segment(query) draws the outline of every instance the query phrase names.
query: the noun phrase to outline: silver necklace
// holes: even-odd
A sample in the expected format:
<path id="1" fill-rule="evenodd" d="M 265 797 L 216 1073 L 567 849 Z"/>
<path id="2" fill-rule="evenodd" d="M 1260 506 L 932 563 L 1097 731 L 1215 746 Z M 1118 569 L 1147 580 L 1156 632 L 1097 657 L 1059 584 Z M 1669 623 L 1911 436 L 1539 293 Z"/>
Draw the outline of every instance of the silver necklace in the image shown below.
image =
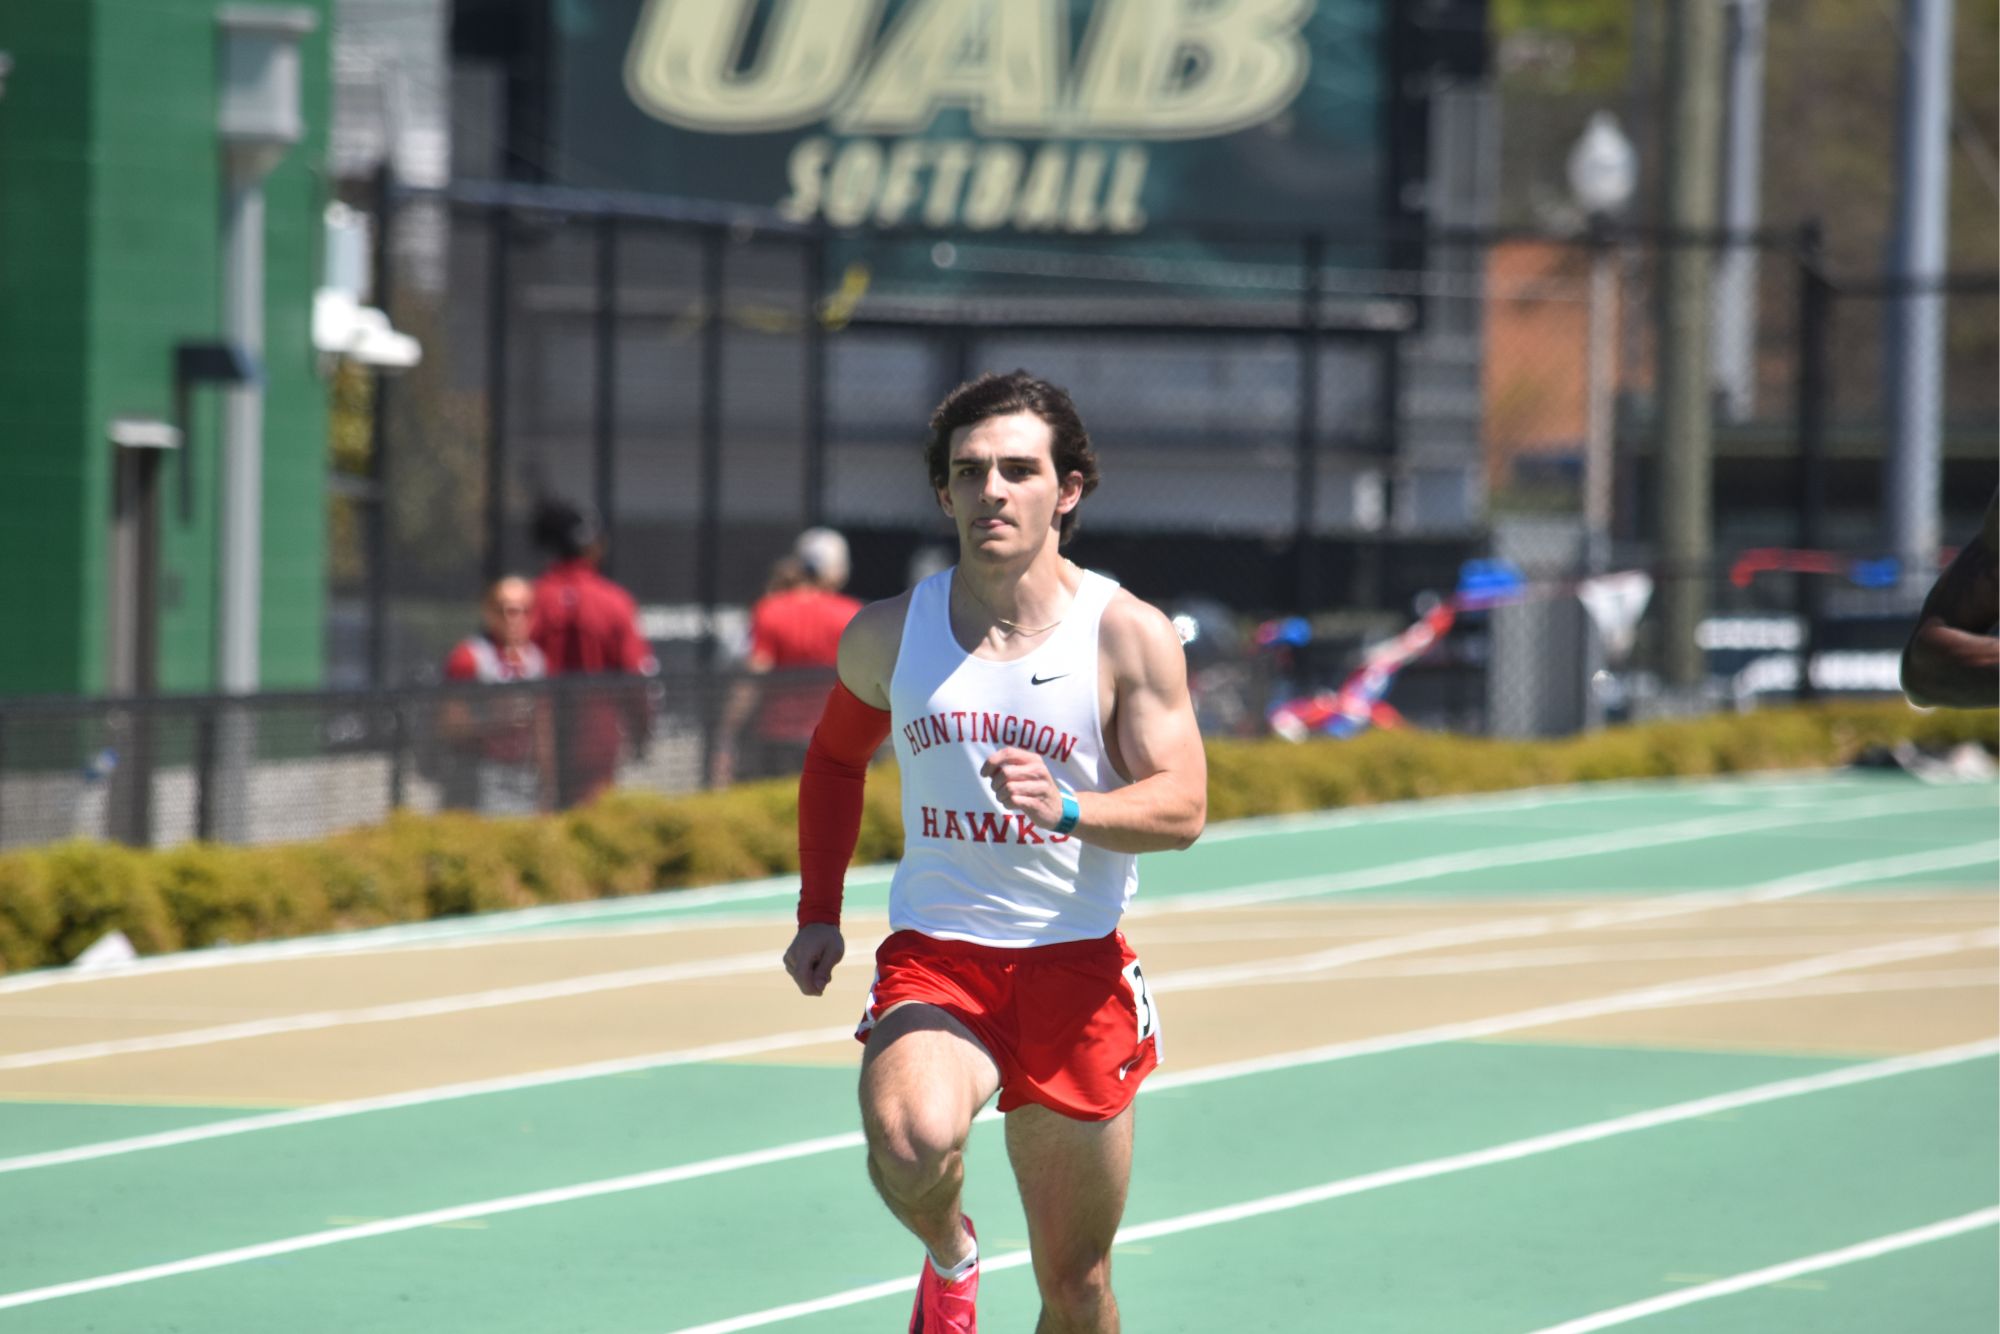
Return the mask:
<path id="1" fill-rule="evenodd" d="M 1028 627 L 1001 615 L 967 583 L 962 583 L 966 590 L 989 614 L 998 625 L 1012 634 L 1026 636 L 1039 635 L 1059 626 L 1062 622 L 1061 618 L 1042 627 Z"/>

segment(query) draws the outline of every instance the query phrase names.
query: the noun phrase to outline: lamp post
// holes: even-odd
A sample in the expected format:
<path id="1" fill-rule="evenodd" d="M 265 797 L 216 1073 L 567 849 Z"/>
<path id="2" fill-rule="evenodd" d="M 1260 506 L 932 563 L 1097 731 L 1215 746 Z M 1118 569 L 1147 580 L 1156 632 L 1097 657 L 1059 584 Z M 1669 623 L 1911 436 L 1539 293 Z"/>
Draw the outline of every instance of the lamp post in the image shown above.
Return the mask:
<path id="1" fill-rule="evenodd" d="M 1636 154 L 1611 112 L 1595 112 L 1569 154 L 1566 171 L 1573 197 L 1587 218 L 1590 259 L 1586 340 L 1586 431 L 1583 474 L 1584 562 L 1587 575 L 1603 574 L 1609 567 L 1612 500 L 1613 392 L 1617 373 L 1614 316 L 1616 301 L 1616 259 L 1611 236 L 1611 224 L 1629 203 L 1636 188 Z M 1603 712 L 1596 684 L 1605 655 L 1600 636 L 1585 631 L 1583 717 L 1586 728 L 1601 725 Z"/>
<path id="2" fill-rule="evenodd" d="M 1590 255 L 1587 343 L 1586 430 L 1583 491 L 1587 565 L 1593 574 L 1608 567 L 1611 499 L 1612 398 L 1616 375 L 1616 342 L 1613 325 L 1616 295 L 1615 257 L 1610 238 L 1610 225 L 1629 203 L 1636 186 L 1636 154 L 1611 112 L 1595 112 L 1569 154 L 1567 172 L 1572 194 L 1587 218 Z"/>
<path id="3" fill-rule="evenodd" d="M 308 8 L 229 5 L 217 11 L 219 42 L 218 134 L 225 168 L 223 313 L 225 337 L 245 354 L 256 372 L 228 391 L 224 424 L 223 504 L 220 524 L 218 634 L 220 688 L 225 694 L 246 695 L 258 690 L 261 569 L 264 293 L 265 178 L 302 136 L 300 42 L 317 28 L 318 16 Z M 235 799 L 223 804 L 223 837 L 241 837 L 247 830 L 249 768 L 255 745 L 249 712 L 235 712 L 223 734 L 219 757 L 222 781 Z"/>

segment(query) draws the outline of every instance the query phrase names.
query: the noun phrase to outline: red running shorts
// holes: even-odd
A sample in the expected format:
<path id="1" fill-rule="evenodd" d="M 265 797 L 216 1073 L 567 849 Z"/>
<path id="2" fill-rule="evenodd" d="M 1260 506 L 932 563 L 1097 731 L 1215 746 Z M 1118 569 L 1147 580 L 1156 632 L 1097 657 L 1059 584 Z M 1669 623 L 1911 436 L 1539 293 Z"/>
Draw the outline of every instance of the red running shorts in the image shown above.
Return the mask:
<path id="1" fill-rule="evenodd" d="M 939 1008 L 963 1024 L 993 1058 L 1001 1074 L 998 1107 L 1004 1113 L 1031 1102 L 1078 1120 L 1107 1120 L 1122 1113 L 1162 1056 L 1157 1016 L 1136 957 L 1120 931 L 1097 939 L 1023 948 L 1002 948 L 970 942 L 934 939 L 912 930 L 891 934 L 877 950 L 875 977 L 856 1036 L 864 1044 L 877 1021 L 895 1005 L 918 1002 Z"/>

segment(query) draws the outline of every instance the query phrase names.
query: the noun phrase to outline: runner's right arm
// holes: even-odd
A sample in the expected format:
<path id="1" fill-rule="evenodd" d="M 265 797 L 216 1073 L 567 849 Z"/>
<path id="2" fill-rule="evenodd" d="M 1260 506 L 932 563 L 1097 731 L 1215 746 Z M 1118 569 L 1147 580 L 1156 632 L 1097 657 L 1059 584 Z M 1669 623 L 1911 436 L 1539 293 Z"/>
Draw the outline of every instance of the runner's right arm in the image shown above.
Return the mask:
<path id="1" fill-rule="evenodd" d="M 839 926 L 844 877 L 859 837 L 867 764 L 890 731 L 887 685 L 892 674 L 906 598 L 865 607 L 849 624 L 841 639 L 837 681 L 808 749 L 800 781 L 799 844 L 802 886 L 798 911 L 799 930 L 783 958 L 787 970 L 804 995 L 822 995 L 845 949 Z"/>

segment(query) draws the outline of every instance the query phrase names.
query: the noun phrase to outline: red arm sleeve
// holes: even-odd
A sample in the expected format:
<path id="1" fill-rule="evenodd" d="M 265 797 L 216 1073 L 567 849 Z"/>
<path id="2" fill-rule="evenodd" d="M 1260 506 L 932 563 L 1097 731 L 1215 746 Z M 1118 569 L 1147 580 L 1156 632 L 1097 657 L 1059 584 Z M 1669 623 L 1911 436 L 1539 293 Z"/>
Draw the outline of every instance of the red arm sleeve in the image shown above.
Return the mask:
<path id="1" fill-rule="evenodd" d="M 471 648 L 467 643 L 462 642 L 455 646 L 446 659 L 444 666 L 444 672 L 446 679 L 454 681 L 468 681 L 477 679 L 478 672 L 477 663 Z"/>
<path id="2" fill-rule="evenodd" d="M 890 730 L 890 714 L 865 703 L 837 681 L 808 747 L 799 788 L 799 845 L 802 885 L 797 920 L 801 926 L 811 923 L 839 924 L 845 872 L 858 842 L 867 764 Z"/>

